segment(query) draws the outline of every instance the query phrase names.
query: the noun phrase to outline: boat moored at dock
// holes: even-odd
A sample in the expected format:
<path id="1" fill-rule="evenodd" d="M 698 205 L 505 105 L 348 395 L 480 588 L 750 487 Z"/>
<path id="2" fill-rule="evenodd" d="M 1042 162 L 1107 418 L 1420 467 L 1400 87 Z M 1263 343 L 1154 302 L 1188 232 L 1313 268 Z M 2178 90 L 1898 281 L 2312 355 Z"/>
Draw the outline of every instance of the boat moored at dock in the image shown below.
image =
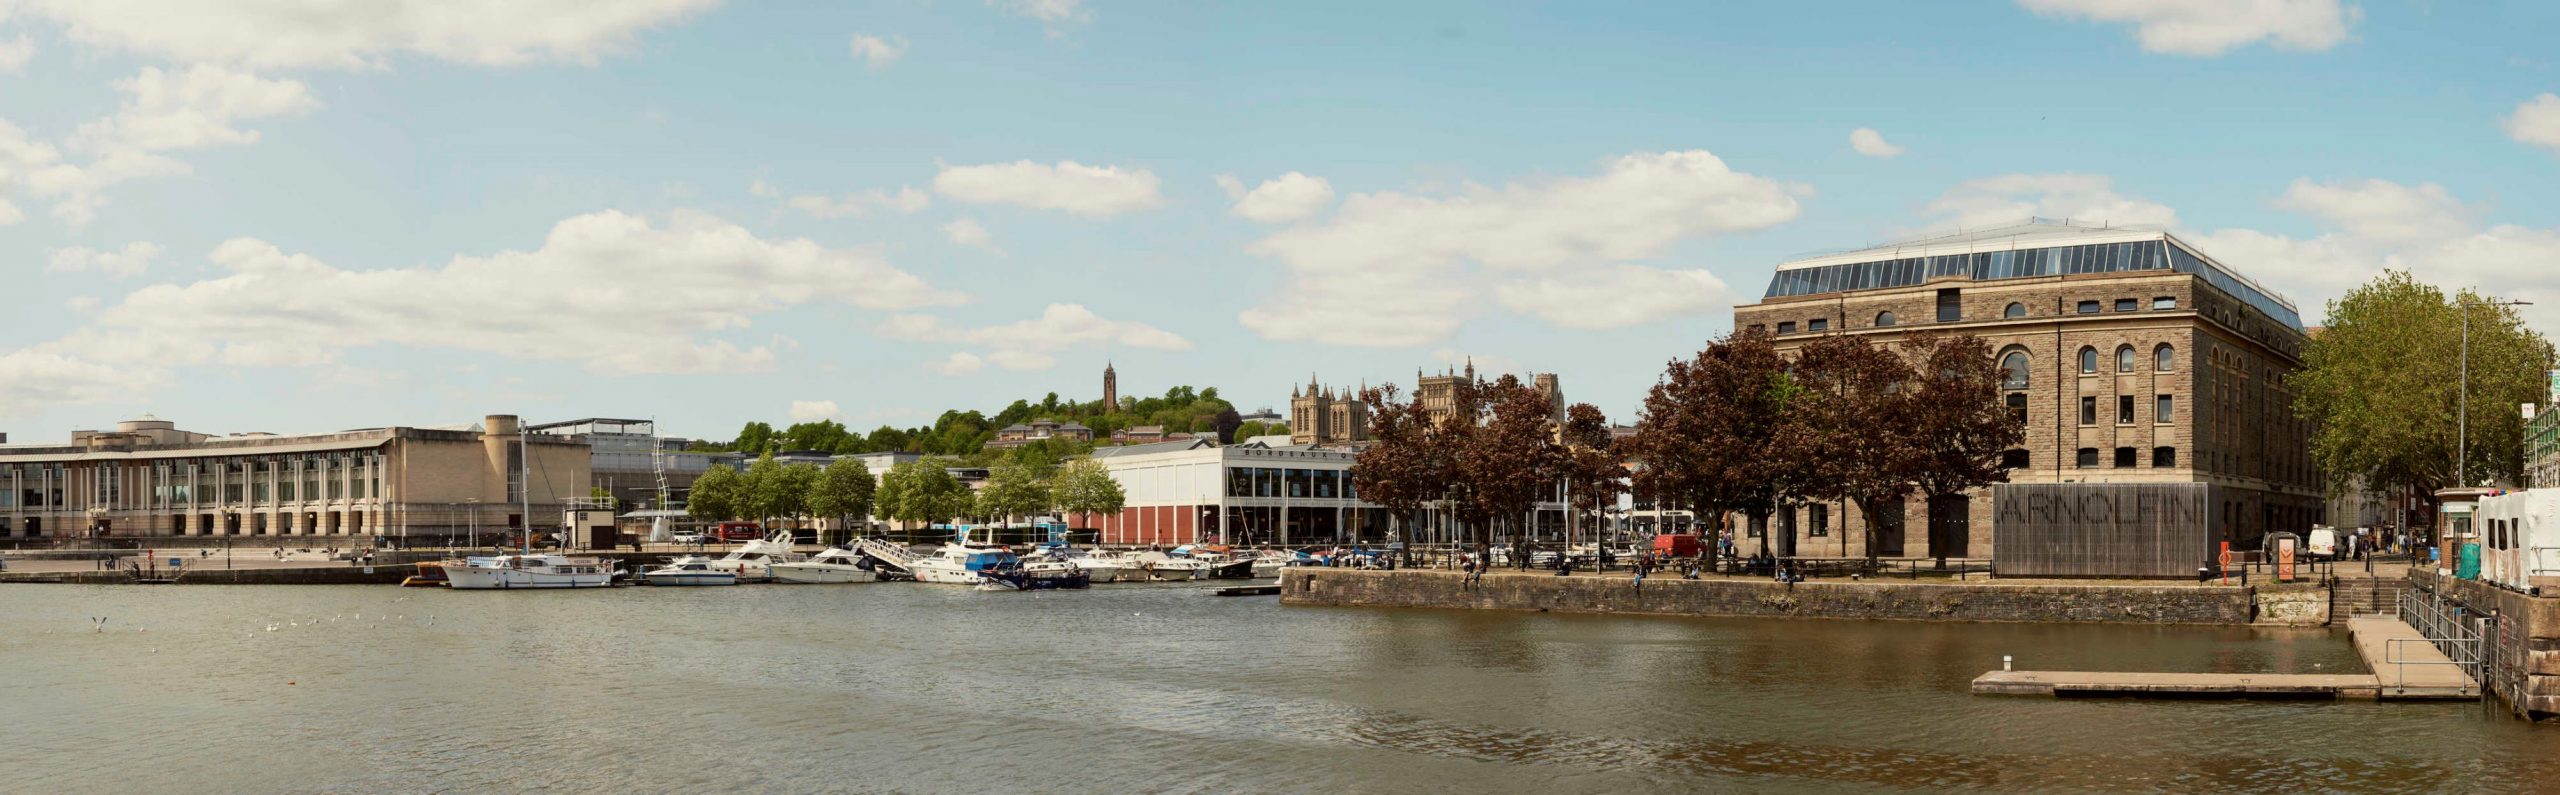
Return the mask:
<path id="1" fill-rule="evenodd" d="M 441 566 L 451 587 L 459 590 L 486 590 L 596 588 L 611 586 L 614 578 L 614 568 L 597 558 L 576 558 L 553 554 L 519 554 L 488 557 L 472 557 L 445 563 Z"/>
<path id="2" fill-rule="evenodd" d="M 713 569 L 707 561 L 676 562 L 645 572 L 642 577 L 651 586 L 733 586 L 739 583 L 736 572 Z"/>
<path id="3" fill-rule="evenodd" d="M 867 564 L 861 552 L 843 547 L 830 547 L 805 560 L 772 564 L 771 575 L 775 582 L 802 584 L 830 584 L 873 581 L 877 579 L 872 566 Z"/>

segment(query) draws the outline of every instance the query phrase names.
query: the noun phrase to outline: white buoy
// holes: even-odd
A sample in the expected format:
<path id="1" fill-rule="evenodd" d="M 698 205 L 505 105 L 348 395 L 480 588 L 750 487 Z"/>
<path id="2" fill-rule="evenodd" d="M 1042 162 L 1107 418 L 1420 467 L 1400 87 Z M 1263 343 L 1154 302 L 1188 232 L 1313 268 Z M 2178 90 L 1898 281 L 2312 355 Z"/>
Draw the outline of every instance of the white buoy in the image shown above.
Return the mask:
<path id="1" fill-rule="evenodd" d="M 2012 669 L 2013 657 L 2008 655 L 2003 655 L 2003 671 L 2011 671 Z"/>

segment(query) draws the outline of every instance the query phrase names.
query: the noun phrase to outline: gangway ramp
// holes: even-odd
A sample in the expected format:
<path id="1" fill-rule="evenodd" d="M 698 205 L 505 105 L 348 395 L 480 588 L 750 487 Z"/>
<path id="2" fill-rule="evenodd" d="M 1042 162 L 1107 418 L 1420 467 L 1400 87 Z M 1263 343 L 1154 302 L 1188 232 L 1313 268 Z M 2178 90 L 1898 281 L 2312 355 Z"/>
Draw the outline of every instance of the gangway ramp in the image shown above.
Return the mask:
<path id="1" fill-rule="evenodd" d="M 856 543 L 855 550 L 873 560 L 877 566 L 887 567 L 909 575 L 914 573 L 914 564 L 923 557 L 905 546 L 874 538 L 861 538 Z"/>

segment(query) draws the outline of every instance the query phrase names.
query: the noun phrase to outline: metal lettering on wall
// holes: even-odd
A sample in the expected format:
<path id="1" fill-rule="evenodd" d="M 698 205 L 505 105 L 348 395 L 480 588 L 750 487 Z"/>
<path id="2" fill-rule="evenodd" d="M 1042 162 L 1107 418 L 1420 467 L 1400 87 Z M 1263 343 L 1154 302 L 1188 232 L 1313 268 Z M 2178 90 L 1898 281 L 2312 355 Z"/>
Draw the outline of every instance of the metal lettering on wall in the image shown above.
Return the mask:
<path id="1" fill-rule="evenodd" d="M 2002 576 L 2189 578 L 2211 555 L 2211 543 L 2216 537 L 2213 485 L 2190 484 L 2006 484 L 1993 487 L 1994 563 Z"/>

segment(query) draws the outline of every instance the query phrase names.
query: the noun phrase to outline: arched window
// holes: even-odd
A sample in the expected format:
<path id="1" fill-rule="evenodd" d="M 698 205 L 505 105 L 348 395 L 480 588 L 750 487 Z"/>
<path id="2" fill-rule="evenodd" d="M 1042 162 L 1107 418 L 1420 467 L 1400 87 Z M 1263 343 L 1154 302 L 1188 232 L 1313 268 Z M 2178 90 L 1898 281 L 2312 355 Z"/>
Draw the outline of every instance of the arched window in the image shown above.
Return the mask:
<path id="1" fill-rule="evenodd" d="M 2167 372 L 2173 370 L 2174 360 L 2174 350 L 2172 346 L 2167 344 L 2161 344 L 2155 348 L 2155 370 L 2162 372 Z"/>
<path id="2" fill-rule="evenodd" d="M 2130 373 L 2134 371 L 2136 363 L 2136 354 L 2131 345 L 2122 345 L 2116 350 L 2117 372 L 2122 373 Z"/>
<path id="3" fill-rule="evenodd" d="M 2020 390 L 2028 388 L 2030 381 L 2028 354 L 2021 350 L 2011 350 L 2002 356 L 2000 361 L 2004 374 L 2003 389 Z"/>
<path id="4" fill-rule="evenodd" d="M 2083 374 L 2093 374 L 2097 372 L 2098 362 L 2098 354 L 2094 347 L 2083 347 L 2079 352 L 2079 371 Z"/>
<path id="5" fill-rule="evenodd" d="M 1896 319 L 1893 313 L 1889 311 L 1878 312 L 1875 318 L 1873 325 L 1877 327 L 1889 327 L 1895 325 Z"/>
<path id="6" fill-rule="evenodd" d="M 2008 303 L 2003 312 L 2003 318 L 2022 318 L 2026 316 L 2026 310 L 2022 303 L 2016 302 Z"/>

